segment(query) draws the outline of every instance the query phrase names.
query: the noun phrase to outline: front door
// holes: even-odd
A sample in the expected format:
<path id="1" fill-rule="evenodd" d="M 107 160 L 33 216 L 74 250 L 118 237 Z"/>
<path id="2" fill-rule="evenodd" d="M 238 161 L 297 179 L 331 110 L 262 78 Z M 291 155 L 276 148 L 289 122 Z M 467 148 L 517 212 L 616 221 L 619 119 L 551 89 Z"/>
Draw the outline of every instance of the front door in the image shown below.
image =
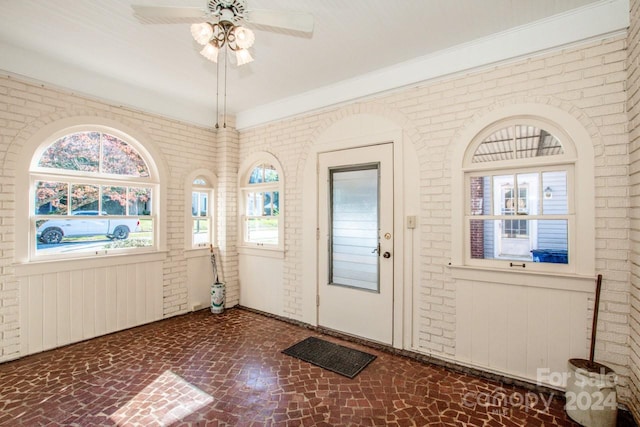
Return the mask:
<path id="1" fill-rule="evenodd" d="M 319 154 L 319 224 L 318 228 L 319 250 L 318 325 L 385 344 L 393 344 L 393 258 L 394 243 L 393 228 L 393 144 L 378 145 Z"/>

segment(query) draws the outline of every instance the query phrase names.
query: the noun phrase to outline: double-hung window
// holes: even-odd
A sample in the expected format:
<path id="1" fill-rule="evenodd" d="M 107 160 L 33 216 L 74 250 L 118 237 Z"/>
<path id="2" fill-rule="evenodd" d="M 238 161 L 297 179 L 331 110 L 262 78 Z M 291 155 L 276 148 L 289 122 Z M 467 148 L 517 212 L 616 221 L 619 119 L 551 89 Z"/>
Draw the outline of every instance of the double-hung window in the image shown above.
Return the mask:
<path id="1" fill-rule="evenodd" d="M 466 261 L 468 265 L 526 268 L 536 270 L 570 271 L 575 248 L 574 167 L 575 158 L 567 153 L 561 139 L 538 123 L 513 121 L 485 131 L 470 147 L 465 158 L 465 223 Z"/>
<path id="2" fill-rule="evenodd" d="M 213 231 L 214 227 L 213 220 L 213 215 L 211 203 L 213 199 L 213 190 L 212 186 L 205 177 L 199 176 L 192 182 L 191 209 L 191 242 L 193 248 L 208 246 L 213 243 Z"/>
<path id="3" fill-rule="evenodd" d="M 108 132 L 93 129 L 66 134 L 36 153 L 30 171 L 31 205 L 30 211 L 31 227 L 31 257 L 69 257 L 87 255 L 105 254 L 111 251 L 134 251 L 147 250 L 155 247 L 154 237 L 157 220 L 155 213 L 154 202 L 157 196 L 158 187 L 145 156 L 131 143 L 124 140 L 127 136 L 118 136 Z"/>
<path id="4" fill-rule="evenodd" d="M 280 173 L 274 164 L 266 162 L 261 162 L 253 165 L 244 177 L 240 195 L 243 199 L 243 213 L 242 217 L 243 227 L 243 245 L 250 246 L 269 247 L 276 248 L 281 244 L 281 212 L 282 208 L 281 197 L 281 184 Z"/>

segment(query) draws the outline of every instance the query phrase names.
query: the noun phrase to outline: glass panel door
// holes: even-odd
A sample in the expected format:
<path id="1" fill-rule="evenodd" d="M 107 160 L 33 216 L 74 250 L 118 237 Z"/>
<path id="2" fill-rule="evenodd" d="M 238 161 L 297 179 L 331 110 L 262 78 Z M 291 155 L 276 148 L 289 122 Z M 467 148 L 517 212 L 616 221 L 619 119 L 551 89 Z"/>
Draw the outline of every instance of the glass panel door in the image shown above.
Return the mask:
<path id="1" fill-rule="evenodd" d="M 318 274 L 317 319 L 320 326 L 389 345 L 393 343 L 394 313 L 394 265 L 397 260 L 394 256 L 394 214 L 393 143 L 375 145 L 322 153 L 318 157 Z"/>
<path id="2" fill-rule="evenodd" d="M 330 213 L 331 217 L 330 244 L 330 261 L 329 284 L 344 286 L 379 292 L 379 249 L 378 245 L 379 231 L 379 164 L 371 164 L 348 168 L 330 169 Z"/>

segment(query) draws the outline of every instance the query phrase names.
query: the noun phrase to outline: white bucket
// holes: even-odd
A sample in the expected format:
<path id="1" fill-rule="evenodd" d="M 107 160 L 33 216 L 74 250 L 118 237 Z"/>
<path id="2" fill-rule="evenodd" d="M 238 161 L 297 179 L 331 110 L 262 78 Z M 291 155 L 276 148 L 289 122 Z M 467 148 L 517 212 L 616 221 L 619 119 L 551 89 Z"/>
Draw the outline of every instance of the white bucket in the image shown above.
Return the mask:
<path id="1" fill-rule="evenodd" d="M 211 286 L 211 312 L 215 314 L 219 314 L 224 311 L 225 299 L 225 284 L 221 282 L 214 282 Z"/>
<path id="2" fill-rule="evenodd" d="M 617 376 L 612 369 L 602 364 L 584 359 L 570 359 L 568 365 L 570 376 L 568 380 L 565 394 L 566 400 L 565 409 L 570 418 L 585 427 L 615 427 L 617 418 L 617 405 L 616 390 Z"/>

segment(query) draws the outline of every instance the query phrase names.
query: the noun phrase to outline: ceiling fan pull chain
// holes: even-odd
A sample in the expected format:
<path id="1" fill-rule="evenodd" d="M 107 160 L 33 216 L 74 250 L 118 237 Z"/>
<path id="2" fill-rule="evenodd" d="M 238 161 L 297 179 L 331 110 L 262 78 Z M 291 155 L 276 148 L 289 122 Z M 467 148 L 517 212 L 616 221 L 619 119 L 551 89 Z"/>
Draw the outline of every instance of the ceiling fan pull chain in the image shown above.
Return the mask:
<path id="1" fill-rule="evenodd" d="M 247 9 L 247 0 L 206 0 L 206 8 L 196 7 L 131 5 L 135 16 L 143 23 L 170 23 L 191 22 L 190 31 L 193 38 L 201 47 L 200 54 L 209 61 L 216 62 L 216 86 L 215 129 L 219 129 L 220 113 L 219 109 L 220 83 L 224 84 L 223 115 L 223 128 L 226 128 L 227 106 L 227 79 L 229 55 L 235 54 L 234 65 L 241 66 L 249 63 L 254 60 L 249 50 L 254 44 L 256 34 L 245 24 L 263 26 L 312 34 L 314 25 L 313 15 L 299 11 Z M 224 55 L 224 81 L 221 82 L 221 67 L 219 63 L 220 55 Z"/>
<path id="2" fill-rule="evenodd" d="M 218 129 L 219 127 L 219 83 L 220 79 L 219 70 L 219 64 L 220 63 L 216 62 L 216 109 L 215 128 Z"/>
<path id="3" fill-rule="evenodd" d="M 228 61 L 228 57 L 227 50 L 224 51 L 225 67 L 224 65 L 225 70 L 224 79 L 224 115 L 223 128 L 226 128 L 226 124 L 227 96 L 227 79 Z"/>

